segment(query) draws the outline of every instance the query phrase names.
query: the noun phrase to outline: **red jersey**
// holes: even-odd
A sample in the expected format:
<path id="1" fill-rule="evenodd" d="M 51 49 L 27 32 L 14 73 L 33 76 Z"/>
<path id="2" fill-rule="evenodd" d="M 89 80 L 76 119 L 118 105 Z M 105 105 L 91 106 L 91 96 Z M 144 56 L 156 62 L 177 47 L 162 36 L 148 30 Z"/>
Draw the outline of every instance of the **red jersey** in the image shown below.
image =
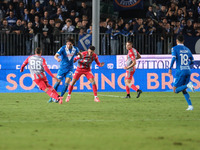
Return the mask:
<path id="1" fill-rule="evenodd" d="M 88 51 L 86 51 L 82 52 L 82 54 L 83 58 L 80 59 L 80 56 L 75 57 L 74 59 L 76 60 L 81 59 L 78 61 L 78 63 L 77 70 L 81 69 L 82 70 L 88 71 L 92 70 L 90 68 L 92 62 L 95 61 L 98 66 L 100 66 L 100 62 L 99 62 L 97 54 L 93 53 L 93 55 L 91 56 L 88 55 Z"/>
<path id="2" fill-rule="evenodd" d="M 127 55 L 126 66 L 128 66 L 132 64 L 132 61 L 136 59 L 138 54 L 138 51 L 135 49 L 133 48 L 129 50 Z M 126 70 L 133 71 L 134 70 L 134 66 L 131 68 L 130 68 Z"/>
<path id="3" fill-rule="evenodd" d="M 22 67 L 21 65 L 21 70 L 24 70 L 24 67 L 28 64 L 29 64 L 29 68 L 31 75 L 31 76 L 33 80 L 37 79 L 42 78 L 45 76 L 46 77 L 45 73 L 43 72 L 45 71 L 52 77 L 54 77 L 50 70 L 49 70 L 47 66 L 46 61 L 43 57 L 36 55 L 32 55 L 34 56 L 30 56 L 24 61 Z"/>

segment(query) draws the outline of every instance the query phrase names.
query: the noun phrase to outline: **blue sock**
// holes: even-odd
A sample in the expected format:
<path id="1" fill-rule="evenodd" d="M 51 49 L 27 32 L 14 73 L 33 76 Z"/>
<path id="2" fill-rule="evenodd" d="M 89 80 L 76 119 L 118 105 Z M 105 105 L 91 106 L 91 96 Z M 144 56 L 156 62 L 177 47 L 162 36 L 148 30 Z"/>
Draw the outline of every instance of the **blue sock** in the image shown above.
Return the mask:
<path id="1" fill-rule="evenodd" d="M 65 85 L 62 91 L 60 96 L 62 97 L 66 92 L 68 88 L 68 85 L 70 84 L 66 83 L 65 84 Z"/>
<path id="2" fill-rule="evenodd" d="M 189 96 L 188 92 L 183 92 L 183 94 L 188 104 L 188 105 L 192 105 L 190 98 L 190 94 Z"/>
<path id="3" fill-rule="evenodd" d="M 58 87 L 60 84 L 60 82 L 56 82 L 54 86 L 54 88 L 57 92 Z"/>
<path id="4" fill-rule="evenodd" d="M 186 89 L 187 87 L 187 85 L 182 85 L 184 86 L 177 87 L 175 91 L 177 93 L 178 93 Z"/>

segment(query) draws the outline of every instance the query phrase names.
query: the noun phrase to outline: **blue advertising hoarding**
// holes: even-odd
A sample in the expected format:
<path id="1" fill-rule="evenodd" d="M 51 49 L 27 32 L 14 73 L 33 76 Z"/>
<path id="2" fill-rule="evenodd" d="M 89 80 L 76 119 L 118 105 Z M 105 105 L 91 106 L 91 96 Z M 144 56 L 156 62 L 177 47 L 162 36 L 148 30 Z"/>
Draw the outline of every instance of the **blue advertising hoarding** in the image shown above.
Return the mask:
<path id="1" fill-rule="evenodd" d="M 152 56 L 142 55 L 141 59 L 137 60 L 136 71 L 133 79 L 133 83 L 139 87 L 144 91 L 150 91 L 154 92 L 163 91 L 172 91 L 172 87 L 173 77 L 168 75 L 168 69 L 170 64 L 171 56 L 169 55 L 160 55 Z M 26 68 L 24 72 L 20 74 L 20 69 L 22 62 L 29 56 L 1 56 L 0 59 L 0 93 L 11 92 L 43 92 L 32 82 L 29 70 Z M 125 77 L 124 62 L 127 56 L 123 55 L 119 55 L 117 56 L 99 56 L 100 62 L 105 62 L 105 65 L 101 68 L 96 65 L 94 61 L 92 64 L 92 71 L 94 75 L 98 88 L 99 92 L 125 92 L 125 86 L 124 79 Z M 195 61 L 195 65 L 193 67 L 192 71 L 191 80 L 194 84 L 195 91 L 200 91 L 200 73 L 199 69 L 200 65 L 200 61 Z M 82 76 L 79 81 L 75 84 L 74 91 L 79 92 L 92 92 L 92 86 L 84 76 Z M 56 74 L 59 67 L 59 63 L 51 56 L 44 56 L 47 62 L 48 66 L 52 73 Z M 47 77 L 51 85 L 55 83 L 55 82 L 47 73 Z M 195 60 L 198 60 L 199 55 L 195 55 Z M 61 92 L 62 84 L 57 91 Z M 77 63 L 74 63 L 74 70 L 76 69 Z M 173 74 L 175 74 L 175 70 L 173 70 Z"/>

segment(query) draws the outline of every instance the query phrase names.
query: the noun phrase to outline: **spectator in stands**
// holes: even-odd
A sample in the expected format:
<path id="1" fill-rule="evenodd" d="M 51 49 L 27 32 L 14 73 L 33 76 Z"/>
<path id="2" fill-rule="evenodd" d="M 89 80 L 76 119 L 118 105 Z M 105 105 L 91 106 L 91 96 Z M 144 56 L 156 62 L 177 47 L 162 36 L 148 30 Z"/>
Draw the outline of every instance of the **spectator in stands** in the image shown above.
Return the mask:
<path id="1" fill-rule="evenodd" d="M 163 22 L 161 21 L 159 21 L 156 27 L 156 33 L 157 37 L 156 40 L 157 38 L 157 43 L 156 44 L 158 45 L 156 45 L 157 49 L 156 53 L 158 54 L 162 54 L 163 46 L 164 39 L 165 33 L 165 29 L 163 27 Z"/>
<path id="2" fill-rule="evenodd" d="M 193 25 L 193 27 L 194 31 L 193 36 L 200 36 L 200 28 L 198 27 L 198 23 L 195 22 Z"/>
<path id="3" fill-rule="evenodd" d="M 187 20 L 187 23 L 183 30 L 183 34 L 185 35 L 192 36 L 194 32 L 193 25 L 192 26 L 192 21 L 191 20 Z"/>
<path id="4" fill-rule="evenodd" d="M 75 33 L 79 33 L 81 28 L 82 28 L 82 22 L 80 21 L 78 21 L 73 32 Z"/>
<path id="5" fill-rule="evenodd" d="M 24 8 L 24 13 L 22 17 L 22 20 L 24 20 L 28 22 L 30 21 L 30 17 L 29 12 L 27 8 Z"/>
<path id="6" fill-rule="evenodd" d="M 139 33 L 145 33 L 146 31 L 145 27 L 143 23 L 143 19 L 142 18 L 138 18 L 137 21 L 136 26 L 135 24 L 133 31 L 134 29 L 134 33 L 138 34 Z"/>
<path id="7" fill-rule="evenodd" d="M 177 17 L 178 5 L 177 7 L 175 3 L 171 3 L 170 9 L 169 7 L 167 14 L 166 15 L 166 16 L 169 21 L 173 21 L 177 19 Z"/>
<path id="8" fill-rule="evenodd" d="M 75 22 L 76 14 L 75 10 L 71 10 L 69 17 L 72 21 L 72 25 L 75 26 Z"/>
<path id="9" fill-rule="evenodd" d="M 30 21 L 33 22 L 34 22 L 35 16 L 35 10 L 33 9 L 31 9 L 29 15 Z"/>
<path id="10" fill-rule="evenodd" d="M 42 36 L 42 40 L 43 44 L 44 54 L 52 54 L 52 50 L 50 48 L 50 44 L 52 44 L 52 33 L 53 29 L 52 28 L 49 24 L 47 19 L 44 19 L 43 24 L 41 26 Z"/>
<path id="11" fill-rule="evenodd" d="M 84 30 L 84 32 L 86 32 L 88 28 L 88 20 L 82 20 L 82 27 Z"/>
<path id="12" fill-rule="evenodd" d="M 42 6 L 41 6 L 39 1 L 36 1 L 34 11 L 35 9 L 35 15 L 39 15 L 37 16 L 42 17 L 43 13 L 44 13 L 43 10 Z"/>
<path id="13" fill-rule="evenodd" d="M 111 51 L 111 55 L 115 55 L 119 54 L 119 39 L 120 31 L 116 29 L 118 29 L 118 25 L 116 23 L 114 26 L 110 31 L 111 31 L 110 36 L 111 41 L 110 39 Z"/>
<path id="14" fill-rule="evenodd" d="M 121 18 L 120 17 L 117 21 L 118 30 L 121 31 L 124 27 L 124 20 Z"/>
<path id="15" fill-rule="evenodd" d="M 60 27 L 61 25 L 61 21 L 57 20 L 55 23 L 55 27 L 53 29 L 53 34 L 52 32 L 53 38 L 53 48 L 54 52 L 58 50 L 60 45 L 60 38 L 59 37 L 61 33 Z"/>
<path id="16" fill-rule="evenodd" d="M 66 21 L 66 23 L 62 29 L 61 33 L 62 32 L 67 33 L 72 33 L 73 32 L 75 28 L 72 24 L 72 23 L 71 19 L 66 19 L 65 23 Z"/>
<path id="17" fill-rule="evenodd" d="M 179 8 L 177 12 L 177 19 L 175 19 L 179 21 L 179 22 L 186 17 L 186 11 L 180 8 Z"/>
<path id="18" fill-rule="evenodd" d="M 14 25 L 12 29 L 12 33 L 15 33 L 19 35 L 20 34 L 24 33 L 24 25 L 23 27 L 22 22 L 19 18 L 16 23 L 16 25 Z"/>
<path id="19" fill-rule="evenodd" d="M 26 43 L 26 55 L 31 55 L 32 53 L 32 49 L 33 47 L 32 46 L 33 42 L 32 44 L 33 40 L 34 32 L 32 25 L 32 22 L 28 22 L 28 26 L 26 30 L 25 28 Z"/>
<path id="20" fill-rule="evenodd" d="M 48 11 L 44 11 L 43 17 L 41 17 L 41 21 L 43 21 L 45 19 L 49 20 L 50 18 L 49 13 L 48 15 Z"/>
<path id="21" fill-rule="evenodd" d="M 61 19 L 59 20 L 63 21 L 65 20 L 65 16 L 63 15 L 62 10 L 61 8 L 57 8 L 57 12 L 55 14 L 51 15 L 51 18 L 54 19 Z"/>
<path id="22" fill-rule="evenodd" d="M 131 29 L 130 31 L 130 24 L 128 23 L 126 23 L 124 28 L 122 29 L 121 34 L 127 36 L 131 35 L 132 31 Z"/>
<path id="23" fill-rule="evenodd" d="M 146 30 L 146 34 L 151 35 L 156 32 L 156 29 L 154 25 L 154 21 L 152 20 L 150 20 L 147 25 Z"/>
<path id="24" fill-rule="evenodd" d="M 4 18 L 2 25 L 0 27 L 0 34 L 1 32 L 0 41 L 0 55 L 5 55 L 5 52 L 7 51 L 5 51 L 7 47 L 8 41 L 7 40 L 9 32 L 10 34 L 11 28 L 12 27 L 8 26 L 8 21 L 5 19 Z"/>
<path id="25" fill-rule="evenodd" d="M 177 20 L 176 25 L 174 29 L 174 34 L 177 35 L 181 34 L 183 29 L 182 27 L 181 29 L 181 24 L 179 20 L 178 22 Z"/>
<path id="26" fill-rule="evenodd" d="M 68 13 L 68 9 L 65 3 L 65 0 L 63 0 L 61 2 L 60 8 L 62 13 L 64 16 L 68 16 L 69 13 Z M 63 20 L 60 21 L 64 21 L 64 19 L 62 18 Z M 58 11 L 58 10 L 57 11 Z M 58 13 L 58 12 L 57 12 Z"/>
<path id="27" fill-rule="evenodd" d="M 76 0 L 67 0 L 66 3 L 67 8 L 69 11 L 69 13 L 72 9 L 73 10 L 77 11 L 78 9 L 77 8 L 77 4 Z M 90 15 L 91 15 L 91 14 L 90 13 Z"/>
<path id="28" fill-rule="evenodd" d="M 92 9 L 88 7 L 86 3 L 87 2 L 82 2 L 81 4 L 82 8 L 80 10 L 80 14 L 81 18 L 83 15 L 88 16 L 88 20 L 90 21 L 92 16 L 91 10 Z"/>
<path id="29" fill-rule="evenodd" d="M 173 35 L 173 29 L 171 27 L 170 23 L 167 23 L 165 27 L 165 36 L 169 36 Z"/>
<path id="30" fill-rule="evenodd" d="M 154 7 L 150 6 L 149 5 L 148 10 L 146 14 L 146 16 L 147 18 L 156 19 L 156 16 L 154 15 L 153 8 Z"/>
<path id="31" fill-rule="evenodd" d="M 7 17 L 9 15 L 10 15 L 11 10 L 12 11 L 14 16 L 17 16 L 16 11 L 14 8 L 13 3 L 9 3 L 8 8 L 6 12 Z M 8 23 L 9 25 L 9 22 Z"/>
<path id="32" fill-rule="evenodd" d="M 189 9 L 188 12 L 188 14 L 186 18 L 187 20 L 191 20 L 192 22 L 196 22 L 197 20 L 195 17 L 192 9 Z"/>
<path id="33" fill-rule="evenodd" d="M 55 20 L 54 19 L 50 19 L 49 22 L 50 25 L 53 29 L 55 26 Z"/>
<path id="34" fill-rule="evenodd" d="M 41 27 L 40 20 L 39 16 L 36 15 L 34 18 L 33 26 L 34 28 L 34 33 L 36 34 L 41 32 Z"/>
<path id="35" fill-rule="evenodd" d="M 49 0 L 49 3 L 45 10 L 46 11 L 48 11 L 49 15 L 50 16 L 51 16 L 57 12 L 57 8 L 56 8 L 54 0 Z"/>
<path id="36" fill-rule="evenodd" d="M 157 13 L 157 20 L 161 21 L 162 19 L 166 17 L 166 15 L 167 11 L 166 6 L 162 5 L 164 6 L 161 6 L 161 8 Z"/>
<path id="37" fill-rule="evenodd" d="M 13 11 L 10 11 L 9 14 L 8 18 L 7 16 L 6 19 L 8 21 L 8 25 L 12 27 L 16 24 L 17 20 L 17 19 L 14 15 Z"/>

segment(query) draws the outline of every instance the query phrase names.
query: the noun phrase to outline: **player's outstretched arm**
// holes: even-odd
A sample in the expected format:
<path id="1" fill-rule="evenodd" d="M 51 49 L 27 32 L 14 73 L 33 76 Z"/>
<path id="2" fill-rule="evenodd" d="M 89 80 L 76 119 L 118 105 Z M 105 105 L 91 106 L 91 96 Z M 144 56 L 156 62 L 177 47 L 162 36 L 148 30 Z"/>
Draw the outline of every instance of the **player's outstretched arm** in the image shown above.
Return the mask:
<path id="1" fill-rule="evenodd" d="M 30 56 L 23 62 L 23 63 L 21 67 L 20 72 L 23 72 L 24 71 L 24 67 L 28 64 L 28 60 Z"/>
<path id="2" fill-rule="evenodd" d="M 140 59 L 141 57 L 141 56 L 139 52 L 137 52 L 137 58 L 135 59 Z"/>
<path id="3" fill-rule="evenodd" d="M 103 62 L 101 64 L 100 62 L 100 67 L 102 67 L 106 64 Z"/>
<path id="4" fill-rule="evenodd" d="M 61 56 L 57 53 L 54 55 L 54 59 L 56 59 L 59 63 L 61 60 L 61 59 L 57 57 Z"/>

